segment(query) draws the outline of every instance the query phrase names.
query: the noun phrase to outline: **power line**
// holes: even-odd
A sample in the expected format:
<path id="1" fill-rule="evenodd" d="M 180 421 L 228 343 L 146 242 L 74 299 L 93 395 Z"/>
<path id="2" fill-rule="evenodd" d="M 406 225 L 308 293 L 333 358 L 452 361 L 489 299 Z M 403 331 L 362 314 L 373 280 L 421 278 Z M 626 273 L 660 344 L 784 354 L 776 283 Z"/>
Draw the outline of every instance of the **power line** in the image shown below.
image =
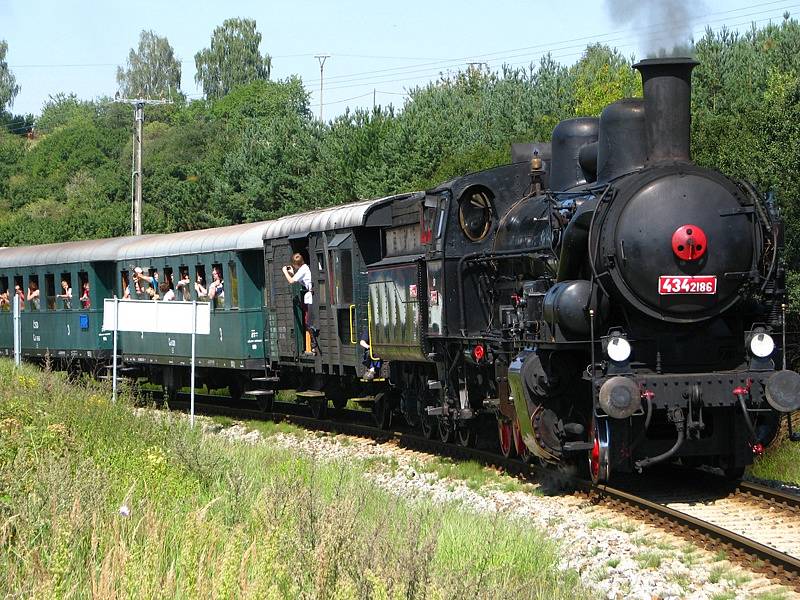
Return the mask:
<path id="1" fill-rule="evenodd" d="M 332 76 L 328 76 L 328 82 L 334 82 L 330 90 L 344 89 L 371 85 L 413 81 L 434 77 L 441 74 L 443 70 L 462 66 L 464 61 L 477 58 L 484 58 L 487 65 L 524 57 L 527 61 L 507 65 L 514 66 L 528 63 L 549 53 L 575 49 L 581 51 L 558 54 L 553 58 L 560 58 L 582 54 L 586 42 L 592 41 L 599 43 L 627 42 L 615 46 L 621 48 L 634 46 L 629 30 L 618 30 L 610 32 L 568 39 L 557 42 L 504 50 L 453 59 L 433 59 L 429 62 Z M 787 0 L 772 0 L 743 7 L 699 15 L 691 20 L 699 21 L 708 17 L 733 14 L 757 8 L 772 7 L 766 10 L 760 10 L 737 16 L 736 18 L 751 17 L 798 7 L 800 3 L 786 4 Z M 423 57 L 400 57 L 351 54 L 332 54 L 324 57 L 337 56 L 360 58 L 410 60 L 429 60 Z M 86 63 L 88 64 L 42 65 L 20 65 L 24 67 L 44 67 L 117 66 L 110 63 Z M 732 24 L 722 23 L 721 27 L 737 27 L 741 25 L 762 23 L 780 15 L 776 14 L 766 18 Z M 648 28 L 639 28 L 637 32 L 654 34 L 666 32 L 667 28 L 661 24 Z M 692 34 L 701 33 L 706 29 L 712 29 L 709 24 L 726 20 L 719 18 L 695 26 Z M 322 107 L 364 97 L 368 94 L 324 103 L 320 97 L 320 119 L 322 116 Z M 276 55 L 272 58 L 314 56 L 324 64 L 322 55 L 295 54 L 291 55 Z M 322 97 L 323 64 L 320 64 L 320 95 Z M 186 94 L 187 98 L 202 97 L 202 94 Z M 529 52 L 538 49 L 545 49 L 549 47 L 548 51 Z"/>
<path id="2" fill-rule="evenodd" d="M 355 78 L 351 80 L 342 81 L 329 87 L 330 90 L 346 89 L 356 87 L 363 87 L 370 85 L 392 83 L 426 79 L 437 76 L 442 72 L 441 68 L 435 69 L 428 68 L 411 70 L 400 73 L 394 73 L 383 75 L 379 75 L 373 78 Z M 553 58 L 561 58 L 569 56 L 580 56 L 583 52 L 585 45 L 580 45 L 567 46 L 559 48 L 552 48 L 546 51 L 535 53 L 523 53 L 501 57 L 486 62 L 490 64 L 506 64 L 501 62 L 509 59 L 527 57 L 525 62 L 513 63 L 507 66 L 517 66 L 529 63 L 535 59 L 539 59 L 555 51 L 579 48 L 581 51 L 554 55 Z M 615 44 L 616 49 L 635 46 L 639 42 L 623 37 L 609 39 L 602 42 L 627 42 L 623 44 Z M 773 16 L 757 20 L 749 20 L 731 24 L 722 24 L 717 30 L 726 27 L 736 27 L 749 24 L 756 24 L 772 20 Z M 386 79 L 400 74 L 404 77 L 393 79 Z M 449 67 L 460 67 L 462 64 L 454 64 Z M 703 31 L 696 31 L 692 34 L 701 33 Z M 704 30 L 708 26 L 702 26 Z"/>
<path id="3" fill-rule="evenodd" d="M 369 71 L 358 72 L 329 77 L 329 81 L 347 77 L 365 75 L 407 68 L 440 64 L 454 66 L 450 63 L 458 63 L 469 62 L 469 59 L 484 58 L 540 48 L 550 45 L 557 45 L 606 37 L 623 33 L 629 33 L 629 29 L 621 29 L 610 32 L 523 47 L 503 50 L 493 52 L 452 58 L 390 56 L 341 53 L 334 53 L 327 56 L 383 60 L 422 60 L 433 61 L 420 65 L 409 65 Z M 53 63 L 51 64 L 29 64 L 9 65 L 10 68 L 68 68 L 117 67 L 119 63 Z M 701 14 L 694 17 L 690 21 L 696 21 L 715 16 L 726 15 L 753 9 L 785 3 L 790 0 L 771 0 L 767 2 L 761 2 L 738 8 Z M 763 11 L 758 11 L 745 16 L 755 15 L 798 7 L 797 3 L 784 6 L 776 7 Z M 311 53 L 299 53 L 295 54 L 271 55 L 271 58 L 299 58 L 317 56 Z M 179 61 L 182 65 L 196 63 L 192 58 Z M 647 28 L 640 28 L 639 31 L 646 32 Z"/>
<path id="4" fill-rule="evenodd" d="M 412 74 L 424 71 L 429 72 L 433 69 L 461 66 L 464 62 L 475 62 L 479 59 L 489 59 L 480 62 L 496 62 L 503 59 L 515 58 L 531 54 L 528 51 L 547 48 L 551 51 L 557 51 L 577 46 L 559 47 L 581 41 L 580 47 L 584 47 L 586 42 L 593 41 L 599 43 L 606 43 L 619 40 L 630 40 L 630 30 L 625 29 L 599 34 L 511 49 L 467 56 L 445 61 L 385 68 L 369 71 L 330 76 L 327 81 L 341 84 L 371 79 L 370 75 L 378 75 L 382 73 L 391 73 L 391 75 Z M 698 16 L 695 21 L 711 16 L 718 16 L 753 8 L 754 7 L 786 2 L 788 0 L 774 0 L 771 2 Z M 755 16 L 799 7 L 800 5 L 796 3 L 766 10 L 753 12 L 746 15 L 738 15 L 737 18 Z M 671 29 L 661 24 L 638 29 L 640 34 L 655 34 L 667 32 Z M 723 17 L 702 23 L 704 29 L 708 23 L 715 23 L 726 20 Z"/>

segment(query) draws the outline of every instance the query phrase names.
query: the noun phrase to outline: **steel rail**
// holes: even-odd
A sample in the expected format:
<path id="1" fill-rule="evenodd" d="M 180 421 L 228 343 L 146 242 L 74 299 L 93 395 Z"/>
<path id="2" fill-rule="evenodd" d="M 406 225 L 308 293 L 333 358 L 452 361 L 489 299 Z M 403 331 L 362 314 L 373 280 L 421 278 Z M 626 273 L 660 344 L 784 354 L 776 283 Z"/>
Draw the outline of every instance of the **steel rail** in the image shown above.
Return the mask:
<path id="1" fill-rule="evenodd" d="M 795 576 L 794 588 L 800 586 L 800 558 L 789 555 L 731 531 L 664 505 L 606 485 L 594 485 L 593 490 L 598 493 L 642 509 L 655 515 L 664 516 L 684 527 L 706 537 L 754 556 Z"/>
<path id="2" fill-rule="evenodd" d="M 755 482 L 745 480 L 738 483 L 738 489 L 741 493 L 765 500 L 784 505 L 790 508 L 796 508 L 800 509 L 800 495 L 798 494 L 778 489 Z"/>

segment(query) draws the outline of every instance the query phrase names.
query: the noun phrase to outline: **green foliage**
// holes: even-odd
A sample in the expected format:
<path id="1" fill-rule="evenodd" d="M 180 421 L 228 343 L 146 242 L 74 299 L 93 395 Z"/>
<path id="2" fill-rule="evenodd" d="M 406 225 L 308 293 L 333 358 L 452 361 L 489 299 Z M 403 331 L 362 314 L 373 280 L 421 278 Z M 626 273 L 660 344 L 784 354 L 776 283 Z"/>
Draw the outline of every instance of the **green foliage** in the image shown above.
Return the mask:
<path id="1" fill-rule="evenodd" d="M 253 81 L 269 79 L 271 68 L 271 57 L 267 54 L 261 55 L 259 47 L 262 37 L 256 28 L 256 20 L 235 18 L 225 20 L 222 25 L 214 30 L 209 48 L 205 48 L 195 55 L 196 71 L 195 81 L 202 85 L 205 96 L 209 99 L 221 98 L 236 87 Z"/>
<path id="2" fill-rule="evenodd" d="M 58 93 L 49 97 L 42 109 L 41 115 L 36 119 L 36 127 L 39 132 L 45 134 L 50 133 L 61 127 L 81 121 L 90 121 L 94 119 L 97 113 L 95 103 L 79 100 L 74 93 L 68 94 Z"/>
<path id="3" fill-rule="evenodd" d="M 167 38 L 158 36 L 152 31 L 142 30 L 137 51 L 131 49 L 128 56 L 126 68 L 118 67 L 117 74 L 117 81 L 120 92 L 123 96 L 131 98 L 172 98 L 180 95 L 181 72 L 181 63 L 175 56 L 174 51 Z"/>
<path id="4" fill-rule="evenodd" d="M 637 96 L 641 96 L 641 85 L 639 75 L 630 68 L 630 63 L 618 52 L 600 44 L 589 45 L 581 58 L 570 70 L 573 81 L 575 100 L 575 114 L 579 116 L 598 116 L 605 106 L 621 98 Z"/>
<path id="5" fill-rule="evenodd" d="M 144 136 L 144 230 L 165 232 L 239 223 L 371 197 L 429 188 L 456 176 L 507 162 L 512 142 L 547 141 L 558 121 L 578 115 L 597 115 L 605 105 L 622 97 L 641 94 L 639 78 L 624 55 L 607 46 L 591 45 L 570 68 L 547 56 L 525 68 L 506 67 L 494 72 L 471 69 L 410 90 L 406 104 L 348 111 L 325 125 L 311 116 L 308 93 L 298 77 L 269 82 L 270 59 L 258 50 L 261 38 L 252 19 L 230 19 L 214 31 L 210 46 L 195 56 L 207 99 L 148 108 Z M 800 299 L 800 171 L 797 167 L 800 143 L 800 25 L 794 19 L 738 33 L 709 31 L 691 50 L 701 63 L 693 77 L 693 155 L 698 163 L 755 183 L 760 190 L 773 192 L 786 219 L 787 262 L 791 298 Z M 72 95 L 56 94 L 47 101 L 36 124 L 37 138 L 29 141 L 0 134 L 0 235 L 6 244 L 37 243 L 128 232 L 129 227 L 131 164 L 131 108 L 110 101 L 85 102 Z M 150 59 L 150 50 L 136 54 L 137 60 Z"/>
<path id="6" fill-rule="evenodd" d="M 14 99 L 20 90 L 20 86 L 16 84 L 16 79 L 14 75 L 11 71 L 6 60 L 8 45 L 6 40 L 0 40 L 0 111 L 2 111 L 8 106 L 12 105 Z"/>
<path id="7" fill-rule="evenodd" d="M 0 128 L 12 134 L 20 136 L 26 136 L 33 128 L 35 119 L 32 114 L 22 115 L 16 115 L 0 109 Z"/>

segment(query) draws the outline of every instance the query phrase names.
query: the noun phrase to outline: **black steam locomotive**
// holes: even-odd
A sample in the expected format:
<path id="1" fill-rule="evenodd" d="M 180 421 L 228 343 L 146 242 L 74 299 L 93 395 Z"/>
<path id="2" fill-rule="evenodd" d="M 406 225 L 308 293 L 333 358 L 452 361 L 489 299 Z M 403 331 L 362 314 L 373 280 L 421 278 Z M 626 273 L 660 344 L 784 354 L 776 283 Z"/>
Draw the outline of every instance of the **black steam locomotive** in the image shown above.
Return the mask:
<path id="1" fill-rule="evenodd" d="M 606 107 L 599 118 L 576 118 L 559 123 L 549 144 L 533 145 L 529 161 L 466 176 L 392 207 L 383 260 L 368 267 L 374 353 L 391 360 L 391 379 L 399 396 L 393 407 L 428 433 L 470 444 L 476 415 L 494 413 L 502 453 L 536 457 L 545 463 L 586 466 L 594 481 L 607 481 L 612 472 L 638 471 L 664 461 L 715 466 L 736 477 L 775 436 L 782 416 L 800 408 L 800 375 L 786 369 L 784 271 L 781 263 L 782 223 L 772 199 L 763 197 L 749 184 L 693 164 L 690 157 L 690 107 L 692 58 L 650 59 L 634 65 L 643 77 L 644 98 L 625 98 Z"/>

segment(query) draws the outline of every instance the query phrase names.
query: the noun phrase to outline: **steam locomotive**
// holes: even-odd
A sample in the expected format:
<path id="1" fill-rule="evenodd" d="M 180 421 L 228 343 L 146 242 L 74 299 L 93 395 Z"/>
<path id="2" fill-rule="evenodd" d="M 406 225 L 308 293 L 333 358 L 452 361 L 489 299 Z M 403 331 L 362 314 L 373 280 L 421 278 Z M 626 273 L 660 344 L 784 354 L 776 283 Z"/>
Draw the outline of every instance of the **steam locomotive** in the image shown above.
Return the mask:
<path id="1" fill-rule="evenodd" d="M 716 466 L 735 478 L 774 437 L 781 417 L 800 408 L 800 375 L 786 368 L 784 271 L 781 263 L 782 225 L 775 202 L 758 194 L 751 185 L 692 163 L 690 155 L 691 70 L 699 63 L 689 58 L 645 59 L 634 66 L 642 75 L 644 97 L 623 99 L 606 106 L 599 118 L 573 118 L 556 125 L 550 148 L 534 149 L 530 162 L 529 191 L 497 213 L 503 198 L 515 198 L 515 181 L 502 170 L 483 174 L 460 199 L 459 225 L 468 246 L 488 241 L 478 252 L 464 246 L 448 275 L 453 278 L 448 303 L 458 314 L 454 330 L 475 345 L 459 348 L 458 360 L 444 339 L 429 339 L 435 349 L 427 357 L 439 364 L 439 381 L 449 390 L 427 414 L 463 422 L 482 409 L 495 411 L 502 453 L 530 454 L 546 464 L 587 466 L 593 481 L 607 481 L 613 472 L 630 472 L 668 461 Z"/>
<path id="2" fill-rule="evenodd" d="M 496 429 L 501 453 L 586 471 L 595 482 L 667 462 L 718 467 L 735 478 L 774 437 L 784 416 L 793 440 L 791 413 L 800 409 L 800 375 L 787 369 L 785 333 L 786 297 L 782 259 L 783 227 L 776 204 L 747 184 L 690 161 L 691 58 L 649 59 L 634 65 L 643 77 L 643 98 L 622 99 L 606 107 L 599 118 L 574 118 L 556 125 L 550 143 L 524 145 L 511 164 L 459 177 L 431 189 L 292 215 L 271 221 L 192 232 L 0 249 L 0 289 L 42 290 L 20 315 L 22 356 L 30 360 L 56 360 L 86 367 L 109 362 L 115 347 L 101 327 L 103 298 L 147 295 L 148 281 L 202 281 L 211 271 L 224 280 L 225 293 L 212 299 L 211 335 L 197 338 L 197 385 L 228 389 L 230 396 L 253 395 L 267 410 L 277 389 L 294 388 L 318 418 L 353 397 L 371 396 L 375 422 L 385 428 L 397 417 L 432 437 L 467 445 L 485 428 Z M 121 334 L 117 351 L 125 374 L 162 385 L 170 397 L 189 382 L 190 337 L 145 331 Z M 295 253 L 302 254 L 311 271 L 319 353 L 311 353 L 301 308 L 304 290 L 287 283 L 281 270 Z M 14 338 L 10 313 L 0 311 L 0 353 L 11 354 Z M 56 295 L 57 281 L 78 282 L 86 294 L 79 305 Z M 384 368 L 375 377 L 363 378 L 362 341 L 373 362 L 382 358 Z"/>

